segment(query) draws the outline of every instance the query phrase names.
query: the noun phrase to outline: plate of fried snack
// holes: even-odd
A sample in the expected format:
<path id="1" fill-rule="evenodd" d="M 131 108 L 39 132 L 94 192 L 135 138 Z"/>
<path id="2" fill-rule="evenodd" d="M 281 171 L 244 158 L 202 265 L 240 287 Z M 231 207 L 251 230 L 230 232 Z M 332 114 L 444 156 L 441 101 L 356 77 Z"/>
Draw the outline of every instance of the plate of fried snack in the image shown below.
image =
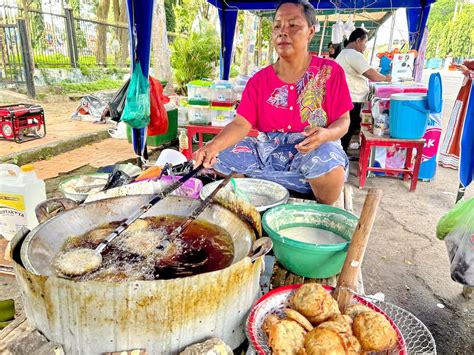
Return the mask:
<path id="1" fill-rule="evenodd" d="M 335 355 L 342 354 L 372 354 L 376 353 L 406 355 L 406 348 L 404 339 L 400 331 L 393 321 L 380 309 L 362 297 L 354 296 L 351 305 L 347 307 L 345 314 L 341 314 L 337 302 L 332 296 L 333 287 L 313 283 L 309 283 L 302 285 L 291 285 L 278 288 L 261 297 L 253 307 L 247 320 L 246 330 L 250 342 L 258 354 L 312 355 L 327 354 Z"/>

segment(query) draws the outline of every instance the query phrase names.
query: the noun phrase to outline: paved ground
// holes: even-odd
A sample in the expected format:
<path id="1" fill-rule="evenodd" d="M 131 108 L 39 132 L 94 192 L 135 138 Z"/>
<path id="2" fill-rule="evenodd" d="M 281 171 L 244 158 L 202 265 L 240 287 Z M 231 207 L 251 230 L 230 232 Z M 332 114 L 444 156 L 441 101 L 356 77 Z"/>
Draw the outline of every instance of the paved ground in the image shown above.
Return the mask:
<path id="1" fill-rule="evenodd" d="M 45 113 L 46 126 L 47 132 L 46 137 L 39 139 L 18 144 L 12 141 L 8 141 L 0 140 L 0 157 L 6 155 L 17 153 L 30 149 L 38 148 L 47 144 L 61 141 L 76 137 L 84 134 L 88 134 L 102 131 L 110 127 L 111 125 L 98 124 L 86 122 L 71 120 L 71 116 L 75 111 L 79 102 L 69 101 L 63 101 L 54 103 L 39 103 L 43 106 Z M 0 104 L 10 104 L 17 101 L 13 101 L 0 98 Z"/>
<path id="2" fill-rule="evenodd" d="M 406 309 L 423 321 L 433 334 L 440 354 L 474 354 L 474 300 L 466 300 L 461 294 L 462 286 L 451 280 L 449 270 L 449 261 L 444 243 L 436 239 L 435 232 L 436 224 L 440 217 L 453 207 L 459 182 L 458 172 L 440 167 L 433 182 L 419 182 L 416 192 L 408 193 L 408 184 L 396 179 L 380 177 L 369 179 L 366 187 L 379 187 L 383 189 L 383 196 L 363 266 L 364 283 L 368 295 L 383 291 L 386 300 Z M 462 80 L 460 74 L 447 72 L 443 74 L 444 96 L 445 106 L 442 126 L 446 127 L 451 109 Z M 354 204 L 357 211 L 361 210 L 366 191 L 354 189 Z M 352 166 L 350 182 L 357 186 L 356 169 Z M 465 197 L 474 197 L 474 190 L 470 186 Z"/>
<path id="3" fill-rule="evenodd" d="M 435 229 L 438 219 L 454 205 L 458 183 L 457 171 L 439 168 L 435 179 L 431 182 L 420 182 L 415 193 L 408 193 L 408 184 L 396 179 L 379 177 L 368 179 L 366 187 L 381 187 L 384 193 L 363 266 L 364 282 L 367 295 L 383 291 L 386 300 L 410 311 L 427 325 L 435 338 L 439 354 L 474 354 L 473 330 L 474 308 L 474 301 L 464 299 L 461 295 L 462 287 L 451 280 L 449 272 L 449 262 L 444 243 L 435 239 Z M 48 186 L 54 186 L 63 176 L 55 177 L 62 172 L 78 168 L 74 173 L 90 170 L 95 166 L 107 165 L 133 156 L 130 146 L 124 141 L 108 140 L 93 144 L 36 164 L 41 176 L 48 179 Z M 444 114 L 444 126 L 446 126 L 451 109 L 462 79 L 458 73 L 443 73 L 445 109 Z M 12 279 L 0 276 L 0 297 L 18 297 L 18 292 Z M 354 188 L 354 206 L 357 213 L 361 210 L 366 191 Z M 354 164 L 351 170 L 350 183 L 357 187 Z M 472 187 L 467 192 L 467 197 L 474 197 L 474 191 Z"/>

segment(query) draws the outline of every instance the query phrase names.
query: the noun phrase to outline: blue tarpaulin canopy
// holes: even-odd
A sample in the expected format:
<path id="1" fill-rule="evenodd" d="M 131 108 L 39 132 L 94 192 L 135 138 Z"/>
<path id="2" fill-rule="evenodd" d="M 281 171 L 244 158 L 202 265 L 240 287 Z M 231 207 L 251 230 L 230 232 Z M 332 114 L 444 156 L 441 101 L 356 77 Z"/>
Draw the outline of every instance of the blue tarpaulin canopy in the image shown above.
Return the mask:
<path id="1" fill-rule="evenodd" d="M 337 1 L 322 0 L 320 1 L 310 1 L 318 11 L 331 10 L 368 10 L 379 9 L 388 11 L 399 8 L 406 8 L 410 45 L 412 49 L 419 49 L 423 32 L 429 13 L 431 5 L 436 0 L 357 0 Z M 221 62 L 220 73 L 221 79 L 228 79 L 229 77 L 236 23 L 238 10 L 272 10 L 276 8 L 278 1 L 226 0 L 209 0 L 207 1 L 218 8 L 221 28 Z"/>

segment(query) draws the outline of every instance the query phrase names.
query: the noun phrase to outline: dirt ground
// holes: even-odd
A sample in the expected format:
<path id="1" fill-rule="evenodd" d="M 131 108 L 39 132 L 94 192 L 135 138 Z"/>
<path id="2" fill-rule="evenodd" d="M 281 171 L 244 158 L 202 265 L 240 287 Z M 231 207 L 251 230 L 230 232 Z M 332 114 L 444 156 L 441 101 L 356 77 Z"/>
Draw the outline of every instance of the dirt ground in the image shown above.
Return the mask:
<path id="1" fill-rule="evenodd" d="M 386 301 L 397 305 L 411 312 L 423 322 L 433 334 L 439 354 L 474 354 L 474 300 L 467 300 L 461 294 L 463 287 L 450 279 L 449 262 L 444 242 L 437 240 L 435 236 L 436 224 L 440 217 L 453 207 L 458 186 L 458 171 L 439 168 L 435 178 L 432 182 L 419 182 L 416 192 L 408 193 L 408 183 L 393 178 L 377 177 L 368 179 L 366 187 L 379 187 L 383 189 L 383 195 L 363 265 L 363 275 L 366 294 L 384 293 Z M 462 78 L 458 73 L 442 72 L 443 78 L 445 107 L 443 117 L 443 123 L 446 128 L 454 100 L 461 84 Z M 359 215 L 367 191 L 357 189 L 356 164 L 352 163 L 349 182 L 354 186 L 354 210 Z M 18 297 L 18 291 L 12 278 L 0 276 L 0 297 Z M 474 188 L 470 187 L 466 193 L 466 197 L 474 197 Z M 61 113 L 61 105 L 55 108 Z"/>

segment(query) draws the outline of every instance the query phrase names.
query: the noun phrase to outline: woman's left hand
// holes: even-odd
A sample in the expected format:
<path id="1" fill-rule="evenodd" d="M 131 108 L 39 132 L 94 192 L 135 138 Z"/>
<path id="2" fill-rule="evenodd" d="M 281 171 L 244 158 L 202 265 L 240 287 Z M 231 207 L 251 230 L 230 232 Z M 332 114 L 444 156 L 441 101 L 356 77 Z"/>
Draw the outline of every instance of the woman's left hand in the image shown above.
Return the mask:
<path id="1" fill-rule="evenodd" d="M 309 127 L 308 125 L 303 133 L 306 137 L 305 139 L 295 146 L 297 150 L 301 153 L 308 153 L 312 151 L 320 146 L 324 143 L 329 141 L 333 139 L 330 130 L 326 128 L 318 127 Z"/>

